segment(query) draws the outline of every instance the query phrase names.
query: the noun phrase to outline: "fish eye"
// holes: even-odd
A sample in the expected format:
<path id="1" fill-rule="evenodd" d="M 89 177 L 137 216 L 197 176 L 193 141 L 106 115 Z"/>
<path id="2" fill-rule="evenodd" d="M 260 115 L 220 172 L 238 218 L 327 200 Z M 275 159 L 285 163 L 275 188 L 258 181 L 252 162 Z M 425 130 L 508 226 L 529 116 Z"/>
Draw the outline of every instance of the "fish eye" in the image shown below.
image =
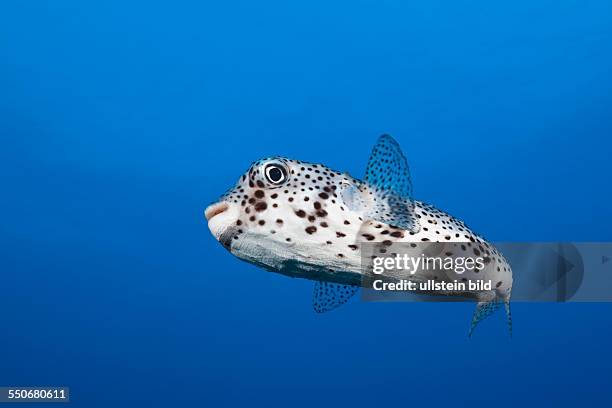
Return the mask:
<path id="1" fill-rule="evenodd" d="M 273 184 L 280 184 L 284 182 L 287 178 L 287 171 L 282 165 L 278 164 L 268 164 L 265 168 L 264 172 L 267 180 Z"/>

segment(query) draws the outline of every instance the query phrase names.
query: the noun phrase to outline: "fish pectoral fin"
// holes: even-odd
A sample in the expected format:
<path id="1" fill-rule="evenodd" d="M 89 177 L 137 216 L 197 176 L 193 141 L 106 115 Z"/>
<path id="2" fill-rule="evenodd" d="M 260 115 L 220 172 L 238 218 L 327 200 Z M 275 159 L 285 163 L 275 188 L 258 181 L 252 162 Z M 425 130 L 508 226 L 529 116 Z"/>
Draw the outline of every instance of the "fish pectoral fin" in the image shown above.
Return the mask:
<path id="1" fill-rule="evenodd" d="M 358 291 L 359 287 L 357 286 L 345 285 L 327 282 L 317 281 L 315 284 L 313 294 L 313 307 L 316 313 L 324 313 L 335 309 L 344 304 Z"/>
<path id="2" fill-rule="evenodd" d="M 389 135 L 382 135 L 374 146 L 367 165 L 364 183 L 358 186 L 350 186 L 342 192 L 342 198 L 351 210 L 359 212 L 368 218 L 413 232 L 418 232 L 420 228 L 414 209 L 414 202 L 412 198 L 412 186 L 408 164 L 398 143 Z"/>

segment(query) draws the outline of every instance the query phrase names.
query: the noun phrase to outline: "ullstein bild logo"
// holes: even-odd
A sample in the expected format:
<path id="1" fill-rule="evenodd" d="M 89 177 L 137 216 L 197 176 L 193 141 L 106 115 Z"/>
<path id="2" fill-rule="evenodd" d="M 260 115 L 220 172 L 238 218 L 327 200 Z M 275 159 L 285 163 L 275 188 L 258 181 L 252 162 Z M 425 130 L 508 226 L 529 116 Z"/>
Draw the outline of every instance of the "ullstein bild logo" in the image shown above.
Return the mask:
<path id="1" fill-rule="evenodd" d="M 470 293 L 485 291 L 511 294 L 512 301 L 541 302 L 593 302 L 612 301 L 612 243 L 559 243 L 555 242 L 535 243 L 495 243 L 496 252 L 475 250 L 467 243 L 455 242 L 429 243 L 395 243 L 391 246 L 378 243 L 364 243 L 362 250 L 362 299 L 368 301 L 442 301 L 470 299 Z"/>

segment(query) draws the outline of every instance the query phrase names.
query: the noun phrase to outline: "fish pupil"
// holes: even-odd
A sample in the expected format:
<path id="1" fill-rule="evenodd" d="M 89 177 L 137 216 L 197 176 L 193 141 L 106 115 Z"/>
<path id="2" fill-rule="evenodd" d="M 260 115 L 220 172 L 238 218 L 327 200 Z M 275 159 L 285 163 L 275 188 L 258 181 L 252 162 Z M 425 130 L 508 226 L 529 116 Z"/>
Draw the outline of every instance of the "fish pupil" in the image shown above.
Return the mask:
<path id="1" fill-rule="evenodd" d="M 285 175 L 283 171 L 280 167 L 275 165 L 272 165 L 267 168 L 266 174 L 271 183 L 279 183 L 283 181 L 285 177 Z"/>

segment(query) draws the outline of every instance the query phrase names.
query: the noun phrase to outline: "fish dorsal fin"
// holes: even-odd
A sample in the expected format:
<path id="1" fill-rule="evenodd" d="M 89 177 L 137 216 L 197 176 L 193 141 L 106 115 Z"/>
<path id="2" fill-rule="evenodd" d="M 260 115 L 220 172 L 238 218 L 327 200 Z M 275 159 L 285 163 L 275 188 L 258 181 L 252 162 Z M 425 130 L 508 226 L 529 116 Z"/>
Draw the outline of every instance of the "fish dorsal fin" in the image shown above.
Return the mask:
<path id="1" fill-rule="evenodd" d="M 327 282 L 317 281 L 314 286 L 313 299 L 313 308 L 318 313 L 322 313 L 333 310 L 347 302 L 358 290 L 358 286 L 345 285 Z"/>
<path id="2" fill-rule="evenodd" d="M 352 210 L 361 212 L 365 217 L 413 232 L 418 232 L 420 227 L 414 212 L 414 203 L 412 197 L 412 185 L 407 161 L 400 148 L 399 144 L 389 135 L 382 135 L 374 146 L 369 159 L 363 184 L 346 188 L 343 192 L 343 200 Z"/>
<path id="3" fill-rule="evenodd" d="M 375 187 L 383 192 L 391 193 L 399 197 L 412 199 L 412 186 L 408 164 L 406 159 L 402 152 L 398 143 L 389 135 L 381 135 L 373 148 L 366 169 L 364 180 L 371 186 Z"/>

